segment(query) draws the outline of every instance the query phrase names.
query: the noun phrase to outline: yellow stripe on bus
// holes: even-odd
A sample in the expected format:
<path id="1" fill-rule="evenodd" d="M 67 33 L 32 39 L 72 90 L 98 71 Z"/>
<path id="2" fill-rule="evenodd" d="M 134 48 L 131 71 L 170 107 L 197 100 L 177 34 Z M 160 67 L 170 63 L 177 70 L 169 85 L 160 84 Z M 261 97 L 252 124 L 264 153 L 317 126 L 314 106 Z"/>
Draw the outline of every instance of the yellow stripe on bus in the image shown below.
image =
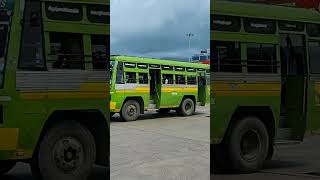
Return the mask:
<path id="1" fill-rule="evenodd" d="M 148 87 L 136 87 L 138 88 L 130 89 L 126 89 L 116 90 L 116 93 L 148 93 L 150 92 L 150 88 Z"/>
<path id="2" fill-rule="evenodd" d="M 232 83 L 216 83 L 212 82 L 215 84 L 211 84 L 211 89 L 215 91 L 233 90 L 238 91 L 249 91 L 254 90 L 259 91 L 263 90 L 272 91 L 280 91 L 281 89 L 281 84 L 279 83 L 254 83 L 250 84 L 244 83 L 240 84 Z"/>
<path id="3" fill-rule="evenodd" d="M 214 95 L 217 96 L 280 96 L 280 91 L 214 91 Z"/>
<path id="4" fill-rule="evenodd" d="M 104 99 L 108 97 L 109 85 L 106 85 L 105 81 L 104 83 L 100 82 L 94 83 L 88 82 L 90 83 L 85 83 L 81 85 L 79 90 L 50 90 L 46 91 L 42 90 L 36 90 L 32 91 L 32 90 L 21 91 L 20 95 L 22 99 L 27 100 L 32 100 L 53 99 Z"/>
<path id="5" fill-rule="evenodd" d="M 165 93 L 172 92 L 183 92 L 181 93 L 186 92 L 196 93 L 198 90 L 198 88 L 183 88 L 167 87 L 163 87 L 161 90 L 161 92 L 167 92 Z"/>
<path id="6" fill-rule="evenodd" d="M 110 89 L 108 84 L 105 82 L 99 82 L 95 83 L 89 82 L 91 83 L 85 83 L 80 86 L 80 91 L 89 91 L 91 92 L 100 91 L 98 92 L 103 91 L 109 91 L 109 89 Z"/>
<path id="7" fill-rule="evenodd" d="M 281 88 L 281 84 L 277 82 L 263 83 L 240 83 L 238 84 L 234 83 L 230 83 L 212 82 L 215 84 L 211 84 L 211 93 L 215 94 L 215 96 L 280 96 Z"/>
<path id="8" fill-rule="evenodd" d="M 72 92 L 64 91 L 56 91 L 54 92 L 21 92 L 20 96 L 21 96 L 22 99 L 27 100 L 32 100 L 51 99 L 104 99 L 108 98 L 109 95 L 107 93 L 89 92 L 83 92 L 75 91 L 77 92 L 71 91 Z"/>
<path id="9" fill-rule="evenodd" d="M 5 151 L 16 150 L 17 146 L 18 139 L 19 129 L 15 128 L 0 128 L 0 151 Z"/>
<path id="10" fill-rule="evenodd" d="M 45 99 L 47 94 L 46 92 L 21 92 L 20 95 L 21 98 L 25 100 L 38 100 Z"/>

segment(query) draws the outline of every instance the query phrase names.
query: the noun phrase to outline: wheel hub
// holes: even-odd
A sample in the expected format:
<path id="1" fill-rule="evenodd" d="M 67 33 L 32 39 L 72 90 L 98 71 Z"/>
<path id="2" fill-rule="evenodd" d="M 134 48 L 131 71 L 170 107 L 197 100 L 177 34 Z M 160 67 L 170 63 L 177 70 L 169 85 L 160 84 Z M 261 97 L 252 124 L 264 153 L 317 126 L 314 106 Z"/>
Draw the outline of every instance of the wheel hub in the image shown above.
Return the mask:
<path id="1" fill-rule="evenodd" d="M 134 116 L 136 113 L 136 107 L 133 105 L 129 105 L 127 109 L 127 114 L 130 116 Z"/>
<path id="2" fill-rule="evenodd" d="M 240 148 L 242 157 L 247 161 L 252 161 L 256 159 L 260 151 L 261 147 L 261 143 L 259 134 L 255 131 L 251 130 L 244 133 L 244 134 L 241 139 Z"/>
<path id="3" fill-rule="evenodd" d="M 188 113 L 189 112 L 192 110 L 193 106 L 192 107 L 191 103 L 188 102 L 187 104 L 186 102 L 185 109 Z"/>
<path id="4" fill-rule="evenodd" d="M 54 159 L 57 167 L 61 170 L 65 172 L 68 172 L 73 171 L 78 168 L 79 168 L 83 161 L 84 155 L 84 153 L 83 148 L 81 144 L 77 139 L 70 137 L 66 137 L 59 140 L 58 140 L 54 146 L 53 150 L 54 154 Z"/>

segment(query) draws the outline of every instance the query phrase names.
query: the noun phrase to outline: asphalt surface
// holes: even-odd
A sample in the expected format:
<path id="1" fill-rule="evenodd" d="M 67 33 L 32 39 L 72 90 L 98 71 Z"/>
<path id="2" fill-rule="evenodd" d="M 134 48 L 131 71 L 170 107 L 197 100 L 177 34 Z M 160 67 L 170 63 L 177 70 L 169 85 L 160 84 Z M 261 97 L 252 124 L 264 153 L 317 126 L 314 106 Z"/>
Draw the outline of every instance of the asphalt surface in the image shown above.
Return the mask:
<path id="1" fill-rule="evenodd" d="M 210 179 L 210 153 L 209 136 L 210 132 L 209 107 L 199 107 L 195 115 L 188 117 L 180 117 L 173 111 L 166 115 L 161 115 L 155 112 L 148 113 L 142 116 L 138 121 L 130 122 L 121 122 L 119 117 L 115 116 L 114 121 L 111 125 L 111 179 L 114 180 L 206 180 Z"/>
<path id="2" fill-rule="evenodd" d="M 9 173 L 1 176 L 0 174 L 0 180 L 34 180 L 36 179 L 32 177 L 31 170 L 28 164 L 24 163 L 18 163 Z M 108 180 L 109 178 L 109 174 L 106 168 L 99 167 L 95 167 L 93 173 L 88 180 Z"/>
<path id="3" fill-rule="evenodd" d="M 144 114 L 138 121 L 132 122 L 121 122 L 119 117 L 116 116 L 111 124 L 111 166 L 110 175 L 112 180 L 171 180 L 209 180 L 209 173 L 210 157 L 209 152 L 210 148 L 209 143 L 209 117 L 208 108 L 200 108 L 194 116 L 188 117 L 179 117 L 173 111 L 167 115 L 161 115 L 155 112 Z M 302 144 L 276 146 L 274 155 L 272 160 L 266 162 L 263 169 L 257 173 L 249 174 L 219 174 L 211 175 L 211 179 L 218 180 L 303 180 L 309 180 L 320 179 L 320 136 L 313 136 L 306 138 Z M 15 168 L 6 175 L 0 176 L 0 180 L 33 180 L 29 166 L 23 163 L 18 163 Z M 96 168 L 90 180 L 108 180 L 108 174 L 103 168 Z"/>
<path id="4" fill-rule="evenodd" d="M 259 172 L 252 174 L 246 174 L 242 175 L 238 174 L 218 174 L 212 175 L 211 179 L 218 180 L 237 180 L 241 179 L 246 180 L 271 180 L 309 180 L 320 179 L 320 136 L 310 136 L 305 139 L 303 143 L 295 145 L 286 145 L 276 146 L 274 155 L 272 160 L 266 162 L 263 169 Z"/>

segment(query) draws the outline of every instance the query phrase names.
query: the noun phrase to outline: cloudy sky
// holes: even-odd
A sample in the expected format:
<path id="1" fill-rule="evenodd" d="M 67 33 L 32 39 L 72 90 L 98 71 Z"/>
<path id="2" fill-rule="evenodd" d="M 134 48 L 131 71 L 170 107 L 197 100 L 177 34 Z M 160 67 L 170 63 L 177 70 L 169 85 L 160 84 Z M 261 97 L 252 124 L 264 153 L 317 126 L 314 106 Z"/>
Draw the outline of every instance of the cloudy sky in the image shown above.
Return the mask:
<path id="1" fill-rule="evenodd" d="M 210 0 L 111 0 L 111 53 L 113 54 L 140 56 L 146 57 L 179 59 L 184 58 L 187 60 L 189 56 L 202 50 L 206 50 L 210 46 L 209 15 Z M 185 35 L 190 32 L 194 34 L 191 40 L 191 50 L 189 50 L 188 43 L 188 39 Z"/>

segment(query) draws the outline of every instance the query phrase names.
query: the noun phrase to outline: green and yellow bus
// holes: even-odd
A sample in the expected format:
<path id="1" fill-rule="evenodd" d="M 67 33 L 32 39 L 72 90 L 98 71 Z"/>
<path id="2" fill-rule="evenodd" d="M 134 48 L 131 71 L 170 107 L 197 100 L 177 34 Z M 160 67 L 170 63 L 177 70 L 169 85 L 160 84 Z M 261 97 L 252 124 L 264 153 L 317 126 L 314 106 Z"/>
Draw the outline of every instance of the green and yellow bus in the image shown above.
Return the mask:
<path id="1" fill-rule="evenodd" d="M 108 73 L 107 69 L 109 65 L 109 0 L 0 0 L 0 122 L 0 175 L 10 171 L 18 161 L 30 163 L 35 176 L 47 180 L 72 180 L 85 179 L 91 172 L 94 164 L 109 167 L 109 121 L 110 117 L 108 108 L 109 90 Z"/>
<path id="2" fill-rule="evenodd" d="M 320 66 L 319 62 L 320 52 L 320 14 L 316 11 L 299 8 L 271 5 L 267 5 L 215 0 L 211 5 L 211 50 L 212 54 L 211 65 L 211 128 L 212 159 L 214 170 L 224 169 L 228 168 L 240 172 L 252 172 L 260 168 L 264 160 L 272 158 L 273 146 L 278 143 L 290 143 L 301 142 L 306 134 L 319 132 L 320 126 L 319 118 L 320 114 Z"/>
<path id="3" fill-rule="evenodd" d="M 136 120 L 139 116 L 139 114 L 143 114 L 145 110 L 157 110 L 162 113 L 166 113 L 171 109 L 176 109 L 179 114 L 185 116 L 193 115 L 198 101 L 203 107 L 206 102 L 206 95 L 207 91 L 206 80 L 206 74 L 209 73 L 209 65 L 191 63 L 165 60 L 145 58 L 125 56 L 111 56 L 112 75 L 111 82 L 111 95 L 110 110 L 111 114 L 120 113 L 123 120 L 128 121 Z"/>

